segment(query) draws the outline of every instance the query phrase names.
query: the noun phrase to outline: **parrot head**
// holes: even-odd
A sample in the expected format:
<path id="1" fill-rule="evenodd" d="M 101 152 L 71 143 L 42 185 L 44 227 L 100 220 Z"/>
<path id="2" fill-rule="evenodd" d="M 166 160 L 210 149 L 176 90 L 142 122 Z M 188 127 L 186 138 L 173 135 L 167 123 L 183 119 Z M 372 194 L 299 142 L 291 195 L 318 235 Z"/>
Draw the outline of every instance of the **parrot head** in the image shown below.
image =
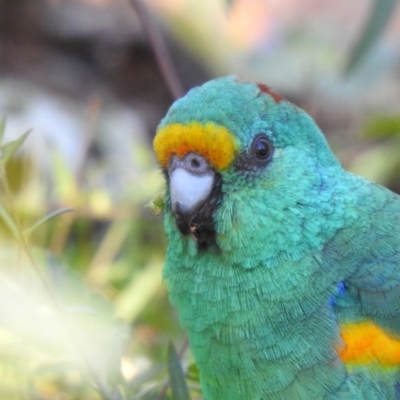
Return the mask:
<path id="1" fill-rule="evenodd" d="M 312 192 L 324 182 L 324 171 L 337 166 L 338 162 L 331 152 L 322 134 L 308 115 L 263 84 L 241 82 L 236 76 L 216 79 L 190 91 L 186 96 L 174 103 L 159 126 L 154 141 L 155 154 L 167 180 L 167 212 L 173 216 L 176 227 L 184 237 L 194 240 L 198 249 L 215 249 L 230 251 L 236 246 L 242 247 L 241 237 L 252 238 L 252 233 L 273 226 L 275 230 L 286 229 L 278 221 L 284 217 L 289 219 L 291 204 L 295 210 L 301 202 L 307 203 Z M 275 249 L 279 248 L 276 243 L 272 243 Z"/>

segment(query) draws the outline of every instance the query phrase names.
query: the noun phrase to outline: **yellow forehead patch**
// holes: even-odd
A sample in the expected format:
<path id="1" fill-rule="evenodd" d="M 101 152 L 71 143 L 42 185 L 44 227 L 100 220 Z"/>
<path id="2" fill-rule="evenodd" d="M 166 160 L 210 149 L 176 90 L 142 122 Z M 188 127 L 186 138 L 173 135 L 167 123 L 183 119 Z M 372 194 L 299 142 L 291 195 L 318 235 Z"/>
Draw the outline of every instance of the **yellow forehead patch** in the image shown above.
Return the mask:
<path id="1" fill-rule="evenodd" d="M 367 365 L 372 363 L 376 363 L 383 367 L 389 367 L 400 366 L 400 342 L 386 334 L 381 328 L 370 321 L 364 321 L 356 323 L 347 323 L 341 326 L 341 335 L 345 345 L 344 349 L 340 353 L 341 359 L 346 363 L 357 365 Z"/>
<path id="2" fill-rule="evenodd" d="M 211 165 L 219 170 L 227 168 L 231 163 L 236 155 L 238 146 L 233 136 L 226 127 L 212 123 L 202 124 L 198 122 L 192 122 L 186 125 L 178 123 L 169 124 L 159 129 L 155 137 L 153 144 L 156 155 L 160 164 L 163 168 L 167 168 L 170 158 L 175 154 L 181 158 L 191 152 L 195 152 L 206 158 Z"/>

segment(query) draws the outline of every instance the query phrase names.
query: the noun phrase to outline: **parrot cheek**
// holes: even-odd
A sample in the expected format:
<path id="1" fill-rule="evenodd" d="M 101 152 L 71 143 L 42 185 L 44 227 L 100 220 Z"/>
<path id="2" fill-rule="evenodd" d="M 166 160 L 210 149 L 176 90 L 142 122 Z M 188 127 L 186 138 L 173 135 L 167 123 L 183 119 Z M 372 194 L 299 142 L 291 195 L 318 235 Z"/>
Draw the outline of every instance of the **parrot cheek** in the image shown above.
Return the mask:
<path id="1" fill-rule="evenodd" d="M 220 182 L 220 176 L 210 166 L 204 158 L 194 153 L 190 153 L 181 160 L 176 156 L 173 157 L 168 168 L 169 184 L 171 207 L 178 228 L 183 235 L 190 235 L 200 247 L 207 247 L 214 239 L 215 234 L 213 216 L 216 200 L 220 195 L 219 191 L 220 185 L 216 186 L 216 182 Z"/>

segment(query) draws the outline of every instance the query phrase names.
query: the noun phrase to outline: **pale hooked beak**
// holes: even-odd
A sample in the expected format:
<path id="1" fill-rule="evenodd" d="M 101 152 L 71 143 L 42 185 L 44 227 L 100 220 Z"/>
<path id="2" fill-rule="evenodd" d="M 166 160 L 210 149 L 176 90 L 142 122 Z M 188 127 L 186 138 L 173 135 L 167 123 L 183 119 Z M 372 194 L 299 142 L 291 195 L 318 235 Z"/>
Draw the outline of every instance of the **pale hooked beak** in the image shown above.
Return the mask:
<path id="1" fill-rule="evenodd" d="M 194 216 L 203 206 L 212 192 L 215 175 L 214 171 L 205 158 L 195 153 L 189 153 L 182 160 L 175 155 L 171 160 L 168 169 L 168 173 L 170 181 L 170 197 L 172 210 L 175 216 L 179 228 L 183 234 L 190 233 L 191 222 Z"/>

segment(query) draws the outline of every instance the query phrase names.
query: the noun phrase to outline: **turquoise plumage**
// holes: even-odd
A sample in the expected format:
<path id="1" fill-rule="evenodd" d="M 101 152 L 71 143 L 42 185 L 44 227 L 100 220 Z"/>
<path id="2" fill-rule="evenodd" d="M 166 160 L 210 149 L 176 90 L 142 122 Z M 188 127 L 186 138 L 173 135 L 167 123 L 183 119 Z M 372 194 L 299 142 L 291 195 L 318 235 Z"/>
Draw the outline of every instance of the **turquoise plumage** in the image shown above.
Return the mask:
<path id="1" fill-rule="evenodd" d="M 388 190 L 367 180 L 344 171 L 317 126 L 307 114 L 262 84 L 244 83 L 233 77 L 215 79 L 192 90 L 183 98 L 175 102 L 160 124 L 154 143 L 154 148 L 167 182 L 165 213 L 165 228 L 169 243 L 164 273 L 172 303 L 178 308 L 181 322 L 188 332 L 192 351 L 199 369 L 204 398 L 208 400 L 317 399 L 395 399 L 400 367 L 400 270 L 400 197 Z"/>

